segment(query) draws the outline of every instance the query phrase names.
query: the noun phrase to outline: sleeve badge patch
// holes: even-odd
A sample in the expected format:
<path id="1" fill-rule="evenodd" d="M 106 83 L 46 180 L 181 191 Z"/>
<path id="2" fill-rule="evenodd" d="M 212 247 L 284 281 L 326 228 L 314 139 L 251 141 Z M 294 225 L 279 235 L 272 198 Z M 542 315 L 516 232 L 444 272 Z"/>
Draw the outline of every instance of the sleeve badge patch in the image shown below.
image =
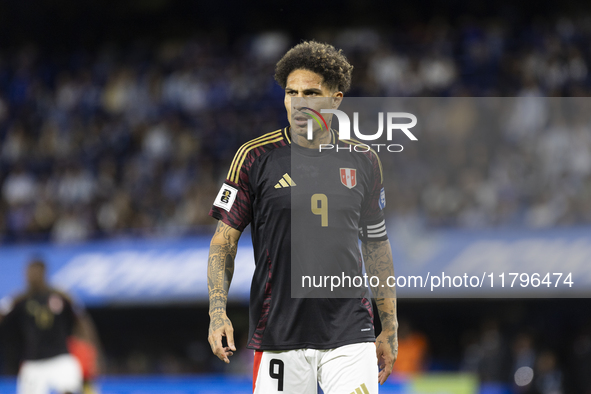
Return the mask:
<path id="1" fill-rule="evenodd" d="M 380 192 L 379 202 L 379 206 L 382 211 L 384 209 L 386 205 L 385 192 L 384 188 L 382 188 Z"/>
<path id="2" fill-rule="evenodd" d="M 238 191 L 237 189 L 224 183 L 217 196 L 215 200 L 213 205 L 217 207 L 221 208 L 229 212 L 236 198 Z"/>

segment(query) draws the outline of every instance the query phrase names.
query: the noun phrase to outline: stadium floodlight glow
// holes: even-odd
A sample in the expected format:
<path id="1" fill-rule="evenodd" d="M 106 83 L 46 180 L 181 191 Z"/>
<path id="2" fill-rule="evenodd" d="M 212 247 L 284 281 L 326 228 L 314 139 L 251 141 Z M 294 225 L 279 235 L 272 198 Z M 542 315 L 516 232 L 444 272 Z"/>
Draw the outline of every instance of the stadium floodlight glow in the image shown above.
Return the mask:
<path id="1" fill-rule="evenodd" d="M 314 118 L 307 121 L 307 136 L 308 140 L 313 140 L 313 120 L 322 128 L 321 119 L 327 129 L 327 124 L 321 113 L 328 113 L 336 115 L 339 122 L 339 140 L 351 140 L 351 123 L 349 117 L 345 112 L 335 109 L 321 109 L 319 112 L 305 106 L 303 109 L 312 111 L 312 114 L 307 114 Z M 387 124 L 387 139 L 392 140 L 393 130 L 401 130 L 410 140 L 417 141 L 417 139 L 409 129 L 417 125 L 417 117 L 411 113 L 403 112 L 386 112 Z M 366 141 L 372 141 L 376 140 L 382 136 L 384 127 L 384 112 L 378 112 L 378 131 L 374 134 L 370 135 L 362 134 L 359 130 L 359 113 L 354 111 L 353 131 L 355 135 L 359 140 Z M 410 122 L 401 124 L 392 122 L 396 118 L 405 118 L 410 120 Z"/>

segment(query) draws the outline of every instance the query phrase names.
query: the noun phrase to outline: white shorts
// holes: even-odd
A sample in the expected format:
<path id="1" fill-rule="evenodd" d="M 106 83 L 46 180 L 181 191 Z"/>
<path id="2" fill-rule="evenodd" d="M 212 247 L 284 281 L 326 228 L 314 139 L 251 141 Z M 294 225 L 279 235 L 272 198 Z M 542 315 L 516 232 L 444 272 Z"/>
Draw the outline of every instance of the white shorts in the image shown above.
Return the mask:
<path id="1" fill-rule="evenodd" d="M 253 378 L 253 394 L 259 394 L 281 393 L 286 394 L 316 394 L 318 383 L 325 394 L 378 394 L 378 363 L 375 344 L 371 342 L 353 344 L 327 350 L 303 349 L 284 351 L 255 351 Z"/>
<path id="2" fill-rule="evenodd" d="M 59 393 L 77 393 L 81 392 L 83 379 L 81 366 L 76 358 L 69 354 L 65 354 L 47 359 L 25 361 L 20 368 L 17 381 L 17 394 L 49 394 L 51 390 L 57 391 Z"/>

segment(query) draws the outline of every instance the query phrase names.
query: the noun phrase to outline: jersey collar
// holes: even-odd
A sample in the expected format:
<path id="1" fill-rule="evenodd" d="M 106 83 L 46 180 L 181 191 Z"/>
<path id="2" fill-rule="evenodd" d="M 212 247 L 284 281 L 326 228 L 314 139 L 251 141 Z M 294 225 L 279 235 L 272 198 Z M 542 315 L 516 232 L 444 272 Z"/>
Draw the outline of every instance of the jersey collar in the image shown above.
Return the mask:
<path id="1" fill-rule="evenodd" d="M 292 144 L 291 143 L 290 126 L 288 126 L 283 129 L 283 131 L 284 137 L 288 143 L 288 144 Z M 331 134 L 331 144 L 335 144 L 336 138 L 336 132 L 335 130 L 331 128 L 330 132 Z"/>

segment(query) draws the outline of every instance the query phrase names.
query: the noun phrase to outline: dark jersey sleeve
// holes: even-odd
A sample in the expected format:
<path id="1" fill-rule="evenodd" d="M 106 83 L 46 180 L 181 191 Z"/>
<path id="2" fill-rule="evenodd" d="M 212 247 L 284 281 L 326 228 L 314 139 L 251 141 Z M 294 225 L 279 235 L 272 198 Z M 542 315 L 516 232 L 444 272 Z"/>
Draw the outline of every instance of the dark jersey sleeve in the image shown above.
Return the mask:
<path id="1" fill-rule="evenodd" d="M 237 153 L 233 161 L 228 175 L 216 197 L 211 209 L 209 215 L 219 220 L 233 228 L 242 231 L 252 221 L 252 199 L 251 188 L 249 183 L 250 175 L 250 165 L 252 158 L 249 153 L 244 153 L 241 148 Z M 240 156 L 245 154 L 244 158 Z"/>
<path id="2" fill-rule="evenodd" d="M 0 346 L 2 346 L 2 357 L 4 373 L 15 374 L 19 372 L 20 363 L 21 349 L 23 345 L 22 331 L 19 326 L 19 314 L 22 308 L 9 297 L 0 300 Z"/>
<path id="3" fill-rule="evenodd" d="M 383 210 L 386 203 L 385 198 L 385 194 L 383 186 L 383 176 L 381 164 L 376 153 L 372 151 L 367 153 L 371 163 L 370 170 L 371 172 L 369 177 L 370 183 L 362 204 L 361 214 L 359 226 L 359 238 L 364 242 L 368 242 L 383 241 L 388 239 L 387 234 Z"/>
<path id="4" fill-rule="evenodd" d="M 20 311 L 18 303 L 8 297 L 0 300 L 0 330 L 4 333 L 10 333 L 15 332 L 18 328 L 18 318 L 17 316 Z"/>

